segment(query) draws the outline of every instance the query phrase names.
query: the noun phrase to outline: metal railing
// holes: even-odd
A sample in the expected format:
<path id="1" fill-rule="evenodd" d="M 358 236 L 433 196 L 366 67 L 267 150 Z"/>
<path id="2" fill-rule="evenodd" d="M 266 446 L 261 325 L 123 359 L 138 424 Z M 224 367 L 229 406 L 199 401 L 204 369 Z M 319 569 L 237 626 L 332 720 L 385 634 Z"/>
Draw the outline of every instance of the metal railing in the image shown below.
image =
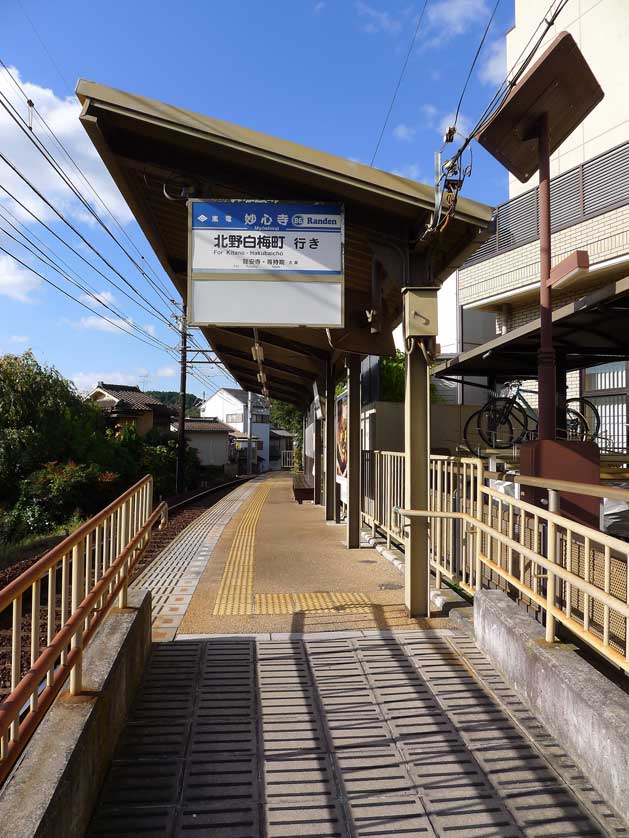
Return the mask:
<path id="1" fill-rule="evenodd" d="M 294 465 L 294 451 L 290 450 L 283 450 L 281 453 L 281 469 L 292 469 Z"/>
<path id="2" fill-rule="evenodd" d="M 4 780 L 37 726 L 68 679 L 71 695 L 78 695 L 82 689 L 82 655 L 100 623 L 115 604 L 122 608 L 127 606 L 127 592 L 130 575 L 150 540 L 153 527 L 158 523 L 161 530 L 167 521 L 168 507 L 164 502 L 152 511 L 153 479 L 148 476 L 139 481 L 105 509 L 86 522 L 0 591 L 0 620 L 10 617 L 11 631 L 10 669 L 10 691 L 0 704 L 0 782 Z"/>
<path id="3" fill-rule="evenodd" d="M 365 524 L 371 528 L 374 536 L 379 529 L 386 537 L 387 547 L 391 547 L 392 540 L 400 544 L 404 542 L 404 520 L 395 509 L 404 505 L 404 464 L 405 456 L 403 452 L 378 451 L 362 451 L 362 517 Z"/>
<path id="4" fill-rule="evenodd" d="M 489 476 L 480 459 L 431 455 L 428 510 L 404 510 L 404 455 L 397 452 L 363 452 L 363 521 L 370 527 L 403 546 L 405 517 L 422 516 L 429 520 L 429 561 L 439 587 L 443 577 L 471 594 L 483 587 L 501 588 L 541 615 L 545 623 L 547 641 L 554 641 L 558 622 L 608 660 L 629 673 L 629 543 L 583 525 L 558 514 L 560 491 L 629 500 L 629 491 L 625 489 L 519 476 L 511 477 L 512 482 L 548 490 L 547 508 L 533 505 L 485 485 Z"/>

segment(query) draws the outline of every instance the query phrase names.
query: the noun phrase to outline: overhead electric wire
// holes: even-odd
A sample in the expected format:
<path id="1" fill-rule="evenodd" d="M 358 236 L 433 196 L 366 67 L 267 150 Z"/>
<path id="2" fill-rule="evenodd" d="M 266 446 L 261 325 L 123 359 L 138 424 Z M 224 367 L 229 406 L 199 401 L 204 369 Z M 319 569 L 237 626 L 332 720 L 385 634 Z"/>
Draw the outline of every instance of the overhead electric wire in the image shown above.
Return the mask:
<path id="1" fill-rule="evenodd" d="M 98 292 L 73 278 L 61 268 L 36 245 L 28 241 L 24 235 L 20 233 L 29 243 L 22 242 L 0 224 L 0 232 L 11 239 L 45 264 L 104 308 L 111 312 L 121 320 L 132 330 L 142 333 L 144 337 L 151 340 L 154 346 L 158 348 L 171 349 L 167 344 L 130 320 L 125 314 L 111 304 L 99 297 Z"/>
<path id="2" fill-rule="evenodd" d="M 116 216 L 103 199 L 64 144 L 51 127 L 38 109 L 35 103 L 30 100 L 26 92 L 21 86 L 4 61 L 0 57 L 0 64 L 12 81 L 18 91 L 43 125 L 59 148 L 65 155 L 121 232 L 153 275 L 155 279 L 155 284 L 146 274 L 143 267 L 133 260 L 126 250 L 117 240 L 101 219 L 98 219 L 100 223 L 147 279 L 164 298 L 167 302 L 171 302 L 167 288 L 151 264 L 146 258 L 121 224 Z M 46 153 L 53 159 L 58 167 L 63 170 L 62 166 L 47 148 Z M 11 106 L 20 120 L 26 125 L 25 119 Z M 93 209 L 87 201 L 89 210 L 93 213 Z M 45 148 L 41 139 L 37 138 L 39 143 Z M 80 201 L 85 202 L 81 196 Z M 157 283 L 161 288 L 156 288 Z M 31 135 L 35 136 L 31 130 Z M 71 188 L 75 188 L 75 184 Z"/>
<path id="3" fill-rule="evenodd" d="M 0 102 L 8 114 L 81 203 L 120 248 L 152 287 L 169 306 L 175 302 L 168 296 L 167 289 L 150 264 L 124 229 L 114 214 L 103 200 L 62 142 L 50 127 L 2 59 L 0 63 L 18 91 L 33 110 L 52 138 L 71 163 L 138 254 L 147 265 L 161 286 L 157 285 L 117 238 L 83 195 L 63 167 L 32 129 L 32 125 L 26 122 L 6 95 L 0 92 L 4 102 Z M 136 304 L 153 316 L 156 316 L 170 328 L 179 333 L 178 329 L 145 297 L 132 286 L 125 278 L 45 197 L 4 155 L 0 155 L 4 161 L 57 215 L 88 247 L 142 299 L 151 307 L 150 311 L 77 251 L 70 244 L 57 234 L 4 187 L 0 187 L 27 212 L 40 223 L 53 235 L 114 287 Z M 170 348 L 133 322 L 117 308 L 104 304 L 95 289 L 88 290 L 59 269 L 57 264 L 34 244 L 43 256 L 40 256 L 4 230 L 14 241 L 55 270 L 121 319 L 126 325 L 140 332 L 154 342 L 155 347 L 165 349 L 170 353 Z M 213 390 L 214 386 L 210 380 L 190 368 L 190 373 L 196 380 Z M 190 335 L 191 344 L 198 349 L 203 349 L 192 335 Z M 10 222 L 7 222 L 32 245 L 30 240 Z M 118 326 L 125 334 L 131 334 L 127 329 Z M 226 373 L 224 366 L 217 362 L 218 366 Z M 69 270 L 68 263 L 63 262 Z M 98 316 L 98 312 L 90 309 Z"/>
<path id="4" fill-rule="evenodd" d="M 18 198 L 7 187 L 0 183 L 0 189 L 6 194 L 29 215 L 46 229 L 49 233 L 66 247 L 76 256 L 93 270 L 107 282 L 132 302 L 151 316 L 156 317 L 155 311 L 148 308 L 137 299 L 130 294 L 114 280 L 108 276 L 61 236 Z M 166 324 L 169 328 L 173 328 L 172 323 L 163 315 L 158 312 L 158 320 Z"/>
<path id="5" fill-rule="evenodd" d="M 500 2 L 500 0 L 496 0 L 493 10 L 490 16 L 478 47 L 475 54 L 467 75 L 456 109 L 453 124 L 456 129 L 456 127 L 460 110 L 464 96 L 475 66 L 481 52 L 494 17 Z"/>
<path id="6" fill-rule="evenodd" d="M 494 95 L 474 126 L 469 132 L 455 156 L 459 158 L 480 128 L 492 114 L 496 112 L 503 103 L 512 88 L 529 65 L 548 31 L 567 4 L 570 0 L 553 0 L 523 49 Z M 538 31 L 545 23 L 545 27 L 533 46 L 529 51 L 529 46 L 533 41 Z M 519 63 L 526 52 L 526 57 L 520 65 Z"/>
<path id="7" fill-rule="evenodd" d="M 374 152 L 371 159 L 370 165 L 373 166 L 376 157 L 393 108 L 411 55 L 416 41 L 420 26 L 422 22 L 429 0 L 425 0 L 423 7 L 419 15 L 413 36 L 396 85 L 391 101 L 382 126 Z"/>

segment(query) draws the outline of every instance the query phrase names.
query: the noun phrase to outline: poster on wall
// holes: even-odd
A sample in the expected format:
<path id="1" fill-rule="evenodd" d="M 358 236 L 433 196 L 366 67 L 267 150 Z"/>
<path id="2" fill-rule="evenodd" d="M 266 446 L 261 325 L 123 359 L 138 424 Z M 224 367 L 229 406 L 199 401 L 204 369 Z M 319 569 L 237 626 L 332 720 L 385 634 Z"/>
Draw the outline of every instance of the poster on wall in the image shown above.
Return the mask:
<path id="1" fill-rule="evenodd" d="M 336 397 L 336 481 L 340 486 L 341 501 L 347 504 L 347 476 L 348 454 L 348 439 L 347 435 L 348 425 L 348 408 L 347 391 Z"/>

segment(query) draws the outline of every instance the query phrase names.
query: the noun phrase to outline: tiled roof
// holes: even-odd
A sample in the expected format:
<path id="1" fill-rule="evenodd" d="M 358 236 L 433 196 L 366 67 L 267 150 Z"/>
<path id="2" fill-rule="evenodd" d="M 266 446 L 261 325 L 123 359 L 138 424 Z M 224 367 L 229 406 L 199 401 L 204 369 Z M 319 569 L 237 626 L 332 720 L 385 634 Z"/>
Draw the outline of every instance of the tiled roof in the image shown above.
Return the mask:
<path id="1" fill-rule="evenodd" d="M 288 431 L 283 429 L 279 429 L 271 428 L 270 430 L 270 434 L 279 437 L 289 437 L 293 438 L 294 434 Z"/>
<path id="2" fill-rule="evenodd" d="M 169 411 L 174 412 L 174 409 L 167 406 L 154 397 L 140 390 L 138 386 L 133 386 L 117 384 L 109 384 L 99 381 L 96 389 L 103 391 L 116 400 L 136 409 L 147 409 L 162 408 Z"/>
<path id="3" fill-rule="evenodd" d="M 208 419 L 200 418 L 187 418 L 184 425 L 185 431 L 193 432 L 216 432 L 231 433 L 232 430 L 230 426 L 213 418 Z M 178 422 L 174 422 L 171 427 L 175 432 L 178 428 Z"/>

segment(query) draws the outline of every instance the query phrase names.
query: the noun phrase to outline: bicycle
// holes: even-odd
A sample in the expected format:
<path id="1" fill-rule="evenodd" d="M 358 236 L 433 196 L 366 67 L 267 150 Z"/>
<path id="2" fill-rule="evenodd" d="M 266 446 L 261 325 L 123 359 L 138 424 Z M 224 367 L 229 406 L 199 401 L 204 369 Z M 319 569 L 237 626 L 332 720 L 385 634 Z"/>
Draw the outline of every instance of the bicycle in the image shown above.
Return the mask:
<path id="1" fill-rule="evenodd" d="M 464 428 L 464 438 L 469 450 L 475 454 L 482 445 L 478 441 L 491 448 L 506 449 L 525 440 L 534 438 L 538 423 L 538 413 L 523 395 L 524 391 L 519 380 L 504 384 L 501 394 L 491 396 L 485 404 L 468 418 Z M 559 438 L 585 441 L 597 439 L 600 428 L 600 415 L 592 402 L 584 398 L 573 398 L 566 401 L 566 428 L 560 429 Z M 534 426 L 529 431 L 529 422 Z"/>

